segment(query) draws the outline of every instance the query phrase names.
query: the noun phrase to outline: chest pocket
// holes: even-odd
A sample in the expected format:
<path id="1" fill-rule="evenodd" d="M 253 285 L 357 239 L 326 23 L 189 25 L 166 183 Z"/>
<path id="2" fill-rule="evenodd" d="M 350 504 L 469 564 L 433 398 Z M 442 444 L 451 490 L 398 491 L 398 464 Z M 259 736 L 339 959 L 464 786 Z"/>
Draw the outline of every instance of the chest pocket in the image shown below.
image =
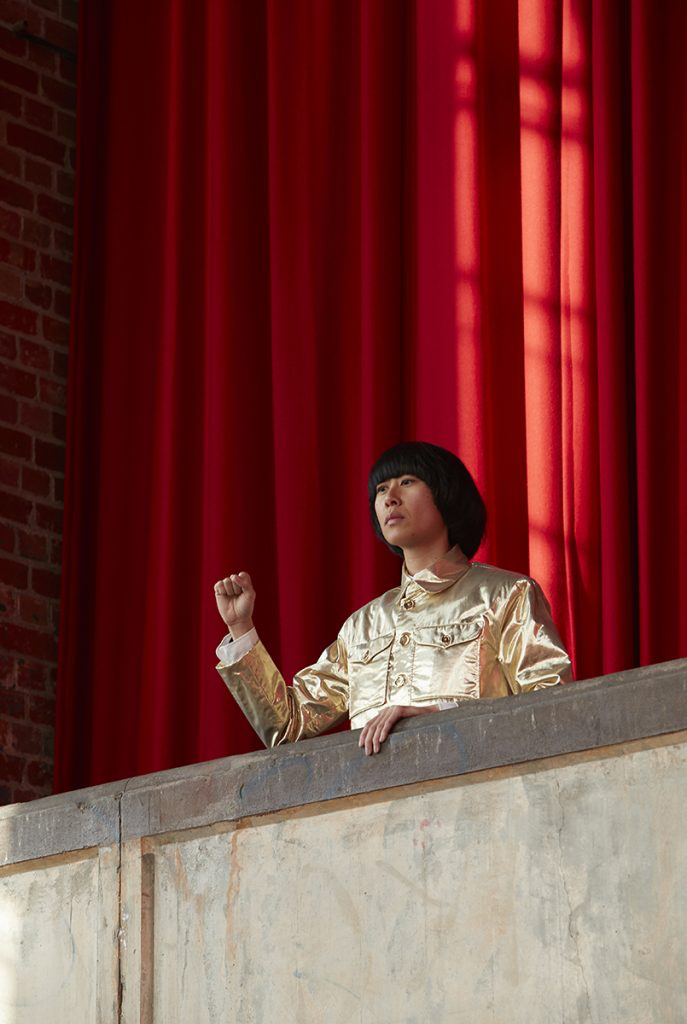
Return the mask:
<path id="1" fill-rule="evenodd" d="M 415 650 L 413 677 L 413 696 L 418 702 L 480 696 L 480 647 L 483 628 L 482 619 L 468 622 L 417 628 L 414 632 Z"/>
<path id="2" fill-rule="evenodd" d="M 348 654 L 349 684 L 349 714 L 351 718 L 364 711 L 383 704 L 385 700 L 390 655 L 394 632 L 386 634 L 349 647 Z"/>

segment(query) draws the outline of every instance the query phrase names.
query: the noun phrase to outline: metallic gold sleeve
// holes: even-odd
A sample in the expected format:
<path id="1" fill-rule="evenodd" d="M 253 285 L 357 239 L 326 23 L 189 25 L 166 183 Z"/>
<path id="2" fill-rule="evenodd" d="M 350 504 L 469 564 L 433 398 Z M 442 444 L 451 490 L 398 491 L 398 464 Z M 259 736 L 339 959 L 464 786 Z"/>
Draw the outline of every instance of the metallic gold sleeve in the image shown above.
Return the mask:
<path id="1" fill-rule="evenodd" d="M 516 694 L 572 681 L 571 663 L 551 616 L 550 608 L 540 587 L 533 580 L 520 580 L 514 589 L 503 615 L 499 652 L 499 660 L 512 693 Z"/>
<path id="2" fill-rule="evenodd" d="M 288 686 L 261 641 L 236 664 L 229 666 L 219 663 L 217 670 L 263 743 L 269 747 L 318 735 L 333 727 L 348 716 L 349 688 L 346 670 L 346 653 L 343 643 L 339 640 L 324 652 L 318 662 L 297 673 L 292 686 Z"/>

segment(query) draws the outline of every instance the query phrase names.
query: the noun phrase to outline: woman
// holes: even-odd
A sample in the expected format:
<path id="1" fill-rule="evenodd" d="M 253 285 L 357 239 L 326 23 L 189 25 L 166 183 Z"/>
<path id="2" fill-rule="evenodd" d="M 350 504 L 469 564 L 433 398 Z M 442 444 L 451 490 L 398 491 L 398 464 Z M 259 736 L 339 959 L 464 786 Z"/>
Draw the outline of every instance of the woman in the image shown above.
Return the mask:
<path id="1" fill-rule="evenodd" d="M 312 737 L 330 729 L 348 715 L 352 728 L 362 728 L 359 744 L 368 754 L 377 752 L 398 719 L 445 709 L 463 700 L 514 694 L 571 681 L 571 666 L 540 587 L 529 577 L 470 561 L 482 541 L 487 513 L 474 481 L 461 461 L 447 450 L 424 442 L 409 442 L 388 449 L 373 466 L 367 483 L 373 529 L 403 560 L 401 584 L 353 613 L 344 623 L 337 638 L 316 663 L 298 673 L 289 687 L 257 637 L 252 618 L 256 595 L 248 573 L 233 574 L 214 584 L 218 610 L 230 632 L 217 649 L 220 675 L 266 746 Z"/>

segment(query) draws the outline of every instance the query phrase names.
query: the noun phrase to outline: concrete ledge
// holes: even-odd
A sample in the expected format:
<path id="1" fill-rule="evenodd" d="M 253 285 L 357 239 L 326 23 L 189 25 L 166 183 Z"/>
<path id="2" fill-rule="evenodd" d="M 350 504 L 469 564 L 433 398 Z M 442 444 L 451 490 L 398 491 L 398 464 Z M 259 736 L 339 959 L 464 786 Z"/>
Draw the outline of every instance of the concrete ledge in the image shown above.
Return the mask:
<path id="1" fill-rule="evenodd" d="M 612 745 L 687 730 L 687 658 L 513 698 L 477 702 L 438 714 L 401 721 L 379 755 L 366 758 L 357 745 L 358 733 L 339 733 L 281 748 L 199 764 L 7 808 L 0 810 L 0 864 L 8 864 L 67 851 L 224 822 L 322 801 Z"/>

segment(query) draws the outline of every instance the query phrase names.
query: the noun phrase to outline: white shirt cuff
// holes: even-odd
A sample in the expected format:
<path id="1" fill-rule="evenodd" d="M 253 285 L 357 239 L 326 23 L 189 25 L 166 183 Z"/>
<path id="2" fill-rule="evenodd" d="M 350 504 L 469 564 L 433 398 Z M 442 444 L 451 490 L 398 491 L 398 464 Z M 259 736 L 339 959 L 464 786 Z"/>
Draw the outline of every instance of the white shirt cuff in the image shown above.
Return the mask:
<path id="1" fill-rule="evenodd" d="M 251 630 L 240 637 L 236 640 L 232 640 L 231 634 L 226 635 L 216 650 L 216 655 L 220 662 L 227 666 L 231 666 L 241 660 L 258 642 L 258 636 L 256 628 L 252 628 Z"/>

